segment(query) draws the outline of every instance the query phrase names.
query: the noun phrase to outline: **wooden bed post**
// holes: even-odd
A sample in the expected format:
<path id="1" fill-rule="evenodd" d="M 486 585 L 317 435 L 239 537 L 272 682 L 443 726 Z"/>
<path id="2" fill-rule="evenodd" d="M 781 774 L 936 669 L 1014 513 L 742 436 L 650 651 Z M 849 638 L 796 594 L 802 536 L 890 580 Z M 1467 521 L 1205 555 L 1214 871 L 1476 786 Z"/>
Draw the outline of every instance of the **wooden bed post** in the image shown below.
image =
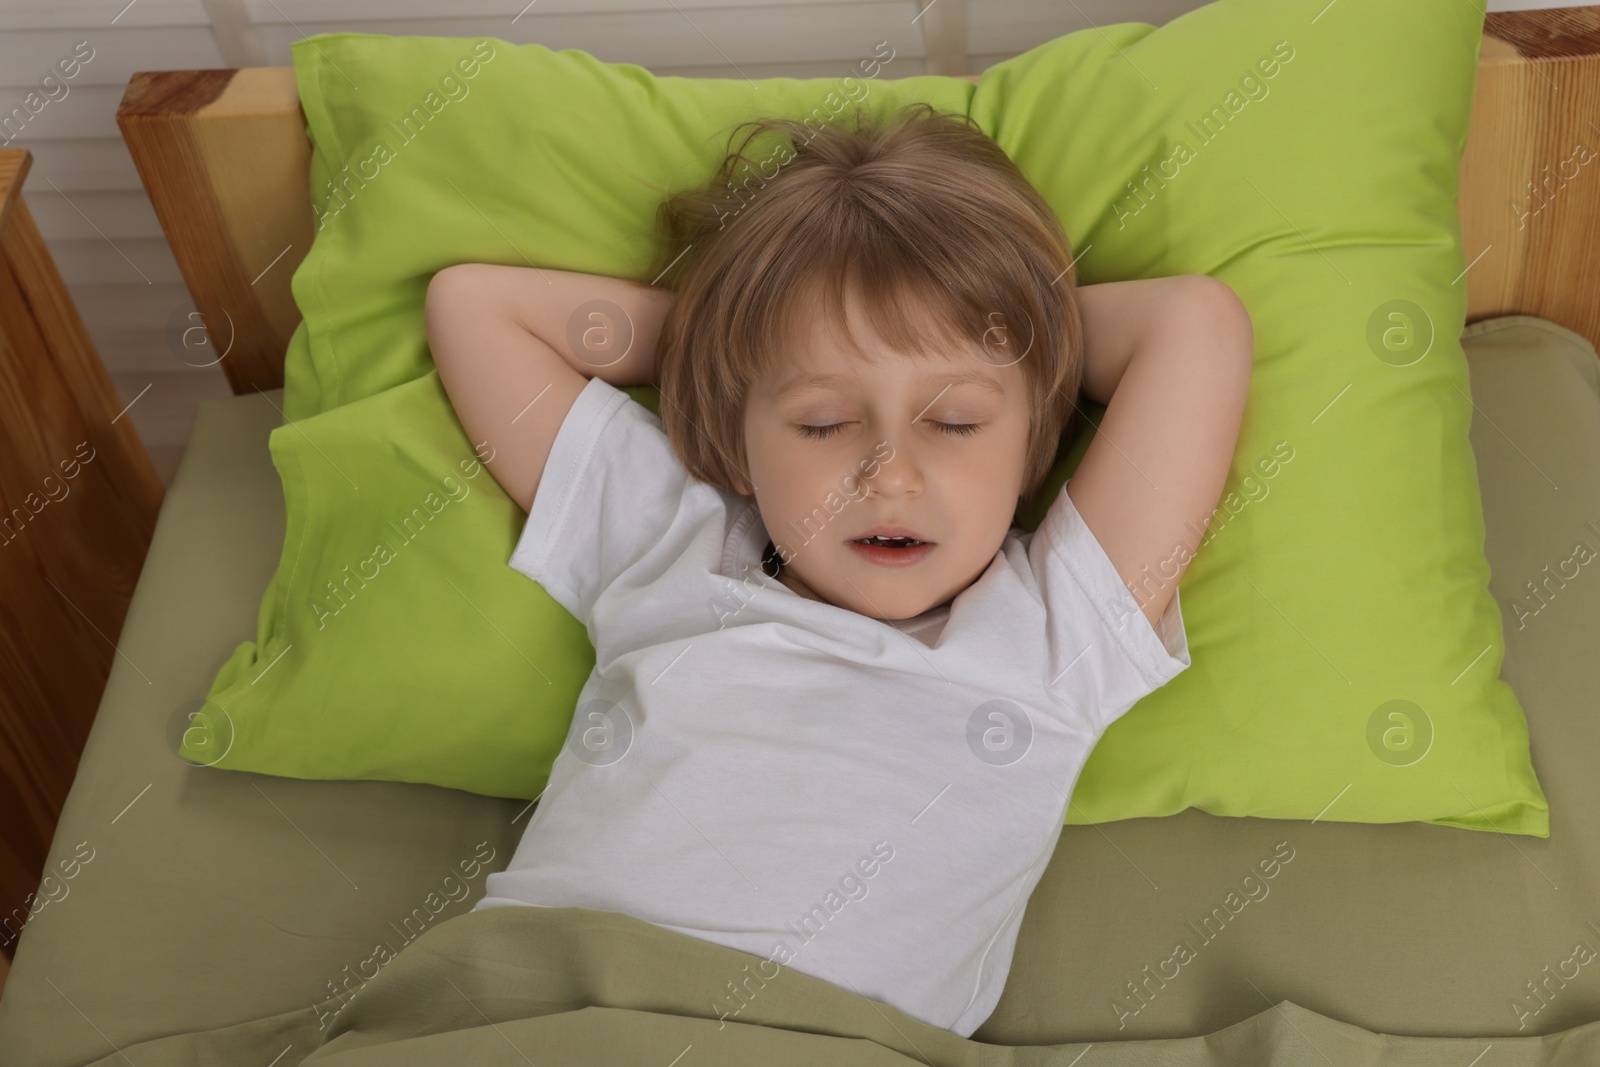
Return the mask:
<path id="1" fill-rule="evenodd" d="M 117 112 L 117 121 L 217 354 L 227 353 L 220 364 L 235 394 L 282 387 L 285 350 L 301 315 L 292 297 L 290 278 L 310 247 L 313 231 L 309 175 L 311 151 L 292 68 L 249 68 L 219 70 L 134 73 Z"/>
<path id="2" fill-rule="evenodd" d="M 1462 163 L 1460 201 L 1469 303 L 1468 322 L 1514 313 L 1543 317 L 1575 331 L 1600 348 L 1600 6 L 1488 14 L 1480 57 L 1472 121 Z"/>
<path id="3" fill-rule="evenodd" d="M 0 836 L 0 896 L 6 910 L 23 906 L 38 886 L 60 813 L 110 671 L 122 625 L 153 533 L 164 490 L 20 194 L 32 157 L 26 149 L 0 149 L 0 468 L 0 810 L 7 814 Z M 0 935 L 0 951 L 10 956 L 14 943 Z"/>

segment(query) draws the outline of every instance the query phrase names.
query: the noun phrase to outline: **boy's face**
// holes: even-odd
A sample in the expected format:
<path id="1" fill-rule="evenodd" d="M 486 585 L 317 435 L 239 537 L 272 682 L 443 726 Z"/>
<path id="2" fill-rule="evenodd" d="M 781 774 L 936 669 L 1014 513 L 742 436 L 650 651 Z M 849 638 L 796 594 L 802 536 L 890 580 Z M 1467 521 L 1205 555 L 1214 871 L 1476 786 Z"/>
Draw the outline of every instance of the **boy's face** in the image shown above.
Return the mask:
<path id="1" fill-rule="evenodd" d="M 755 497 L 766 529 L 785 562 L 780 577 L 794 592 L 883 620 L 911 618 L 954 597 L 989 566 L 1009 530 L 1020 495 L 1030 426 L 1027 384 L 1020 365 L 1003 349 L 972 348 L 929 359 L 888 351 L 871 328 L 853 291 L 848 299 L 852 333 L 877 361 L 863 362 L 817 318 L 797 350 L 806 353 L 752 388 L 743 413 L 747 466 L 756 487 L 740 483 L 735 490 Z M 927 544 L 920 548 L 869 548 L 853 543 L 878 527 L 899 527 Z M 785 389 L 801 376 L 837 375 L 836 382 Z M 952 382 L 950 375 L 969 375 L 974 381 Z M 975 425 L 970 434 L 944 428 Z"/>

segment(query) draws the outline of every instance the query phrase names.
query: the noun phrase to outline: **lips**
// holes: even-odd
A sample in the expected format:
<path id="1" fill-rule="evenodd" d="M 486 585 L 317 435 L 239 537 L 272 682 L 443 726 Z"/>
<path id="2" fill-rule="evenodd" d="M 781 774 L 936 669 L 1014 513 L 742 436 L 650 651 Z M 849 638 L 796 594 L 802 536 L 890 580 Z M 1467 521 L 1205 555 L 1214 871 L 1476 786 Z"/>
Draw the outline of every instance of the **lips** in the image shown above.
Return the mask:
<path id="1" fill-rule="evenodd" d="M 880 566 L 899 567 L 909 566 L 919 562 L 931 553 L 935 544 L 907 528 L 891 526 L 877 526 L 846 543 L 863 560 Z"/>

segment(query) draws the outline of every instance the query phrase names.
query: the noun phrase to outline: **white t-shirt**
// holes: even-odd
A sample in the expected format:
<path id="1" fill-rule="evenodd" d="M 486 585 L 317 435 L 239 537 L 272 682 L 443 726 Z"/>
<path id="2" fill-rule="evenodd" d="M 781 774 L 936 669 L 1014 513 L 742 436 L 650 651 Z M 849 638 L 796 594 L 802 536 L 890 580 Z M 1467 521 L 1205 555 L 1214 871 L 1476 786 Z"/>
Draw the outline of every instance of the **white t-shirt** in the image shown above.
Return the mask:
<path id="1" fill-rule="evenodd" d="M 913 1017 L 967 1037 L 989 1016 L 1003 990 L 1025 904 L 1051 857 L 1079 771 L 1106 726 L 1191 663 L 1177 594 L 1154 629 L 1063 490 L 1034 534 L 1012 529 L 986 571 L 948 603 L 913 619 L 889 623 L 799 595 L 761 570 L 768 536 L 754 501 L 692 479 L 674 455 L 658 417 L 612 385 L 593 377 L 561 425 L 511 563 L 585 624 L 597 658 L 546 788 L 506 871 L 489 875 L 479 908 L 516 904 L 610 910 L 761 957 L 733 975 L 716 1009 L 731 1019 L 785 966 L 898 1008 Z"/>

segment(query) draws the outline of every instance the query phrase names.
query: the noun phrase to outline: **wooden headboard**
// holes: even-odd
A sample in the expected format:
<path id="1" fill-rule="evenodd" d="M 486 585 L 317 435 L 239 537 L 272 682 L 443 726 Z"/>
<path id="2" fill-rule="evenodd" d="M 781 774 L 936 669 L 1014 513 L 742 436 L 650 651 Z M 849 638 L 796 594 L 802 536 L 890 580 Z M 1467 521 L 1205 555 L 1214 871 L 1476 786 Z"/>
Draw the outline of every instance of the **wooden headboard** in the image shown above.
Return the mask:
<path id="1" fill-rule="evenodd" d="M 117 113 L 118 122 L 198 309 L 213 333 L 226 321 L 233 346 L 221 364 L 235 393 L 280 387 L 286 346 L 301 316 L 290 291 L 290 276 L 310 247 L 314 224 L 309 198 L 309 145 L 292 67 L 135 73 Z M 1589 117 L 1600 116 L 1600 6 L 1487 15 L 1471 126 L 1462 165 L 1459 205 L 1467 263 L 1468 321 L 1510 313 L 1537 314 L 1567 327 L 1600 344 L 1600 168 L 1572 170 L 1575 146 L 1600 144 L 1600 129 Z"/>

